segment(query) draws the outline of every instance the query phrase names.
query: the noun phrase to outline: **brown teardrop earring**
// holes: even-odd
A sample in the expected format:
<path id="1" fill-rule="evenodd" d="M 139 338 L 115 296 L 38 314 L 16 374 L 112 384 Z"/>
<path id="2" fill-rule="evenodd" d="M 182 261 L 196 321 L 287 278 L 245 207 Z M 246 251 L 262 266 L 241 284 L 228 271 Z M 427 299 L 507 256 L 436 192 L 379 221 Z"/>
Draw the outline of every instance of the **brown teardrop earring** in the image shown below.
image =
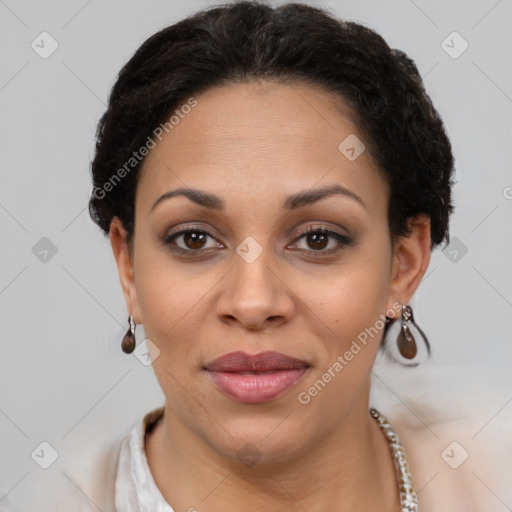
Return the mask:
<path id="1" fill-rule="evenodd" d="M 401 355 L 406 359 L 413 360 L 416 356 L 418 351 L 417 348 L 416 340 L 413 335 L 410 325 L 412 325 L 417 332 L 423 339 L 428 354 L 432 353 L 431 352 L 430 344 L 425 334 L 419 326 L 415 323 L 412 308 L 408 305 L 402 305 L 402 309 L 401 318 L 402 322 L 399 333 L 397 337 L 397 347 Z"/>
<path id="2" fill-rule="evenodd" d="M 416 366 L 427 359 L 431 353 L 430 344 L 425 334 L 422 330 L 415 322 L 413 312 L 411 306 L 407 305 L 401 305 L 401 316 L 397 318 L 395 317 L 386 317 L 386 324 L 382 341 L 382 347 L 389 358 L 394 361 L 409 367 Z M 424 347 L 416 345 L 423 339 Z M 395 325 L 396 320 L 400 320 L 399 324 Z M 393 342 L 390 341 L 393 336 Z"/>
<path id="3" fill-rule="evenodd" d="M 413 359 L 417 354 L 417 347 L 416 342 L 407 323 L 413 319 L 412 308 L 408 305 L 402 305 L 401 319 L 402 323 L 400 329 L 397 339 L 397 346 L 401 355 L 407 359 Z"/>
<path id="4" fill-rule="evenodd" d="M 129 328 L 122 340 L 122 348 L 123 352 L 129 354 L 133 352 L 136 346 L 135 333 L 135 323 L 131 314 L 128 316 Z"/>

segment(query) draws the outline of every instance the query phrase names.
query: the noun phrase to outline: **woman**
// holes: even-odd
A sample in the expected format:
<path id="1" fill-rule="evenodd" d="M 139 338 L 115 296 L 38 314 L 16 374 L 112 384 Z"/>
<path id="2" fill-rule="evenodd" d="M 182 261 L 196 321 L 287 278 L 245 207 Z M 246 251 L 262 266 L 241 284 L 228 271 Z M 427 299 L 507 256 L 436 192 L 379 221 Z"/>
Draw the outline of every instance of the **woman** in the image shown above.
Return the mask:
<path id="1" fill-rule="evenodd" d="M 110 238 L 129 315 L 123 351 L 137 353 L 135 327 L 143 323 L 146 339 L 137 356 L 150 360 L 165 397 L 165 406 L 148 413 L 122 443 L 115 485 L 117 511 L 239 510 L 285 510 L 418 511 L 418 493 L 398 433 L 378 410 L 369 406 L 370 373 L 380 347 L 394 343 L 404 361 L 415 364 L 419 354 L 428 352 L 428 340 L 415 321 L 410 302 L 428 266 L 432 249 L 447 240 L 454 167 L 450 143 L 413 62 L 402 52 L 391 49 L 377 33 L 356 23 L 340 21 L 321 9 L 294 3 L 273 8 L 262 2 L 242 2 L 206 9 L 150 37 L 121 70 L 98 128 L 96 152 L 92 166 L 94 186 L 90 204 L 91 217 Z"/>

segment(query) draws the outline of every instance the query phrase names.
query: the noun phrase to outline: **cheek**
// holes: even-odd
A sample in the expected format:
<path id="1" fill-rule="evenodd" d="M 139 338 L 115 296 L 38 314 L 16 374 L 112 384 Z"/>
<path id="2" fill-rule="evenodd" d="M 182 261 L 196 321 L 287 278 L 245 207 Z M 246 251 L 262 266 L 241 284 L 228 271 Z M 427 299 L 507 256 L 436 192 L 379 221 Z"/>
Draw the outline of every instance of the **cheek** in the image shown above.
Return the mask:
<path id="1" fill-rule="evenodd" d="M 366 328 L 374 325 L 381 314 L 385 312 L 389 286 L 389 278 L 385 261 L 381 264 L 358 258 L 356 262 L 341 266 L 338 270 L 320 280 L 313 278 L 304 281 L 298 294 L 315 314 L 320 324 L 324 325 L 337 340 L 332 348 L 336 349 L 350 341 Z"/>
<path id="2" fill-rule="evenodd" d="M 187 410 L 189 414 L 201 417 L 202 412 L 200 408 L 195 410 L 196 404 L 195 400 L 190 400 L 190 395 L 200 399 L 203 394 L 194 379 L 190 378 L 198 362 L 197 352 L 206 313 L 207 292 L 212 289 L 216 281 L 209 274 L 192 276 L 183 275 L 169 259 L 160 264 L 158 256 L 144 262 L 140 257 L 137 279 L 137 296 L 143 320 L 145 334 L 159 349 L 158 355 L 152 364 L 155 375 L 165 395 L 168 403 L 176 410 Z M 186 381 L 186 393 L 183 387 Z"/>
<path id="3" fill-rule="evenodd" d="M 317 334 L 322 343 L 316 348 L 319 356 L 317 368 L 308 380 L 299 388 L 299 401 L 302 405 L 308 400 L 309 414 L 328 418 L 323 427 L 328 429 L 339 421 L 366 390 L 369 383 L 369 377 L 379 346 L 385 324 L 386 301 L 389 283 L 385 265 L 375 265 L 373 261 L 363 260 L 356 264 L 348 265 L 320 285 L 316 280 L 315 294 L 310 292 L 308 305 L 316 314 L 310 319 L 321 329 Z"/>
<path id="4" fill-rule="evenodd" d="M 150 339 L 155 342 L 162 352 L 167 350 L 174 340 L 186 338 L 185 331 L 195 320 L 193 316 L 197 316 L 198 307 L 211 285 L 207 286 L 211 279 L 192 272 L 184 273 L 184 265 L 178 266 L 165 251 L 159 248 L 150 250 L 141 249 L 136 256 L 135 269 L 137 296 L 146 335 Z"/>

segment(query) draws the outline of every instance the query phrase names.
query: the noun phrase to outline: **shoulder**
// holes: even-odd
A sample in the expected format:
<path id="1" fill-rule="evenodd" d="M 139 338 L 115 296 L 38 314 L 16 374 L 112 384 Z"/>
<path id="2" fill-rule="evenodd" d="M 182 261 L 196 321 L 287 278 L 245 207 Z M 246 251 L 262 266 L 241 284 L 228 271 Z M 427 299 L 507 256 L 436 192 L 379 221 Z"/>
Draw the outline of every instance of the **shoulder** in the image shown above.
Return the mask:
<path id="1" fill-rule="evenodd" d="M 115 512 L 114 499 L 114 490 L 119 454 L 124 437 L 100 441 L 96 439 L 76 440 L 67 448 L 61 447 L 56 461 L 46 470 L 35 466 L 23 478 L 24 482 L 20 482 L 19 489 L 14 488 L 0 503 L 0 511 L 19 512 L 87 512 L 92 511 Z"/>
<path id="2" fill-rule="evenodd" d="M 426 379 L 410 373 L 411 381 L 399 387 L 396 382 L 391 384 L 394 391 L 393 399 L 388 398 L 382 411 L 395 429 L 404 448 L 418 498 L 420 512 L 446 512 L 451 511 L 479 512 L 488 511 L 498 512 L 510 510 L 505 504 L 512 504 L 512 489 L 508 481 L 512 472 L 512 414 L 497 406 L 510 400 L 505 394 L 502 399 L 496 399 L 489 387 L 484 392 L 468 379 L 461 386 L 455 374 L 451 379 L 439 372 L 429 374 Z M 458 373 L 459 378 L 464 377 L 463 373 Z"/>

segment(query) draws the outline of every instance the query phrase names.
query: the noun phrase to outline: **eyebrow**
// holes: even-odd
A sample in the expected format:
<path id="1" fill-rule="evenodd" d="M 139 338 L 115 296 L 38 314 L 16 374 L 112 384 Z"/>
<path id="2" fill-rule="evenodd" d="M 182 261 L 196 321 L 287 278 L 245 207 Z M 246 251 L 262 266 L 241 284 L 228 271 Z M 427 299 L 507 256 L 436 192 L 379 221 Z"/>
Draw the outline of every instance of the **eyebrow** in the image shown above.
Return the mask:
<path id="1" fill-rule="evenodd" d="M 356 201 L 366 209 L 367 208 L 361 197 L 352 191 L 340 185 L 333 185 L 311 190 L 305 190 L 291 195 L 285 198 L 282 207 L 287 210 L 292 210 L 312 204 L 322 199 L 335 195 L 341 195 L 352 199 Z M 214 210 L 223 210 L 225 206 L 224 202 L 219 196 L 196 189 L 188 188 L 181 188 L 166 192 L 157 199 L 152 206 L 150 212 L 154 210 L 156 206 L 165 200 L 178 196 L 184 196 L 199 205 Z"/>

